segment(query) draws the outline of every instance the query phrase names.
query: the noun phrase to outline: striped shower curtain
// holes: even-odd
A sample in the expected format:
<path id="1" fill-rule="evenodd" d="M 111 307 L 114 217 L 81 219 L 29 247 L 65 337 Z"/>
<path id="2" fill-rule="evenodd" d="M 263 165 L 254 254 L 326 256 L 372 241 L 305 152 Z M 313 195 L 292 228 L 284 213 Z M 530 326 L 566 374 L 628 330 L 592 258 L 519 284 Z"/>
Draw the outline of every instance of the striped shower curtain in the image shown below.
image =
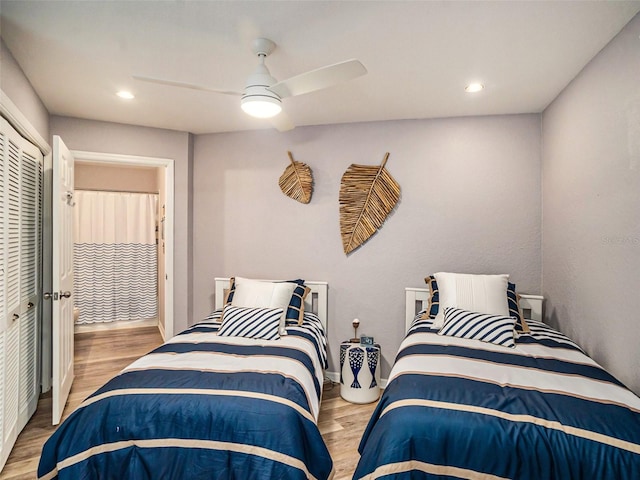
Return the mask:
<path id="1" fill-rule="evenodd" d="M 75 306 L 79 308 L 78 324 L 149 319 L 157 317 L 157 257 L 156 234 L 157 194 L 127 193 L 77 190 L 74 196 L 76 203 L 75 209 L 74 268 L 75 273 L 74 288 Z"/>

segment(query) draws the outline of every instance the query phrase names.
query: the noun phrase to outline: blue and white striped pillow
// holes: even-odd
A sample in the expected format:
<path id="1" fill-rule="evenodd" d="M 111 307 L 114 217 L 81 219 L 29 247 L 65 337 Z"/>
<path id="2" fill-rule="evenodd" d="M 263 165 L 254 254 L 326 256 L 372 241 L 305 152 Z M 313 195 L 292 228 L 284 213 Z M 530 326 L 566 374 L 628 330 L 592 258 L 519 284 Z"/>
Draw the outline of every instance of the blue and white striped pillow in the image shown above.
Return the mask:
<path id="1" fill-rule="evenodd" d="M 279 331 L 280 321 L 284 311 L 284 308 L 267 308 L 239 307 L 231 305 L 226 305 L 222 314 L 222 325 L 218 332 L 218 336 L 230 336 L 270 340 L 277 340 L 281 337 Z"/>
<path id="2" fill-rule="evenodd" d="M 516 318 L 506 316 L 486 314 L 468 311 L 452 307 L 446 307 L 444 314 L 444 323 L 438 334 L 470 339 L 474 339 L 499 345 L 512 348 L 515 346 L 514 333 Z"/>

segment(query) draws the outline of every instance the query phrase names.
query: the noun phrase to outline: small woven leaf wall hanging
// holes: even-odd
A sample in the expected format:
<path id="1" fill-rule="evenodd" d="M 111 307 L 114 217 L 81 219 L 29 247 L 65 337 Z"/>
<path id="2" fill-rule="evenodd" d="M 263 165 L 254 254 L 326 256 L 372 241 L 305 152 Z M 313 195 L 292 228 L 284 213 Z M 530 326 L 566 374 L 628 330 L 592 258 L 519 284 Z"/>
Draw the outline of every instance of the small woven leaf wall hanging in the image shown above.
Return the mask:
<path id="1" fill-rule="evenodd" d="M 384 167 L 390 154 L 386 153 L 381 166 L 371 166 L 351 164 L 342 177 L 339 196 L 340 212 L 340 228 L 344 252 L 348 254 L 366 242 L 382 225 L 399 200 L 400 194 L 400 186 L 393 178 Z"/>
<path id="2" fill-rule="evenodd" d="M 312 172 L 309 166 L 301 162 L 295 161 L 290 151 L 287 151 L 291 163 L 286 168 L 279 180 L 279 185 L 283 193 L 287 196 L 302 203 L 307 204 L 310 202 L 313 190 L 313 181 Z"/>

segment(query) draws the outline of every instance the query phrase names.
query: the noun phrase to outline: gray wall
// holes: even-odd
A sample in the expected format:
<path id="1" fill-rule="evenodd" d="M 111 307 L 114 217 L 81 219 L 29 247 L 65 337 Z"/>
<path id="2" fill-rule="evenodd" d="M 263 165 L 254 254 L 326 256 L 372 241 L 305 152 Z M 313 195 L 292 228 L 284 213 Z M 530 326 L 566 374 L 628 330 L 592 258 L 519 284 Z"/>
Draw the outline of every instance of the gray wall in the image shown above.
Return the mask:
<path id="1" fill-rule="evenodd" d="M 329 281 L 329 342 L 332 360 L 330 371 L 337 371 L 338 343 L 353 336 L 351 321 L 357 316 L 361 321 L 360 334 L 373 335 L 382 347 L 384 359 L 382 376 L 386 377 L 404 333 L 404 286 L 425 286 L 423 277 L 439 270 L 476 273 L 509 273 L 521 292 L 541 293 L 540 207 L 540 115 L 525 115 L 383 122 L 299 128 L 284 134 L 272 130 L 195 136 L 194 156 L 194 320 L 203 317 L 213 306 L 214 277 L 235 275 L 258 278 L 301 278 Z M 396 210 L 372 239 L 348 257 L 343 253 L 339 228 L 338 198 L 341 176 L 351 163 L 379 165 L 386 151 L 391 153 L 386 168 L 402 187 L 401 200 Z M 288 163 L 287 150 L 311 167 L 316 182 L 311 203 L 305 206 L 283 195 L 277 182 Z"/>
<path id="2" fill-rule="evenodd" d="M 543 233 L 543 281 L 548 321 L 573 338 L 595 359 L 634 391 L 640 393 L 640 331 L 638 327 L 640 288 L 640 15 L 637 15 L 608 46 L 599 53 L 543 113 Z"/>
<path id="3" fill-rule="evenodd" d="M 191 213 L 192 185 L 191 166 L 192 162 L 191 135 L 187 133 L 174 131 L 63 117 L 51 116 L 50 128 L 52 135 L 60 135 L 69 149 L 106 153 L 155 157 L 173 159 L 175 163 L 174 186 L 175 190 L 174 219 L 175 241 L 174 258 L 174 333 L 178 333 L 192 323 L 191 318 L 190 286 L 191 282 Z"/>
<path id="4" fill-rule="evenodd" d="M 50 142 L 49 131 L 49 115 L 47 110 L 22 70 L 11 53 L 6 46 L 3 40 L 0 37 L 0 87 L 7 96 L 18 108 L 42 137 L 45 141 Z"/>

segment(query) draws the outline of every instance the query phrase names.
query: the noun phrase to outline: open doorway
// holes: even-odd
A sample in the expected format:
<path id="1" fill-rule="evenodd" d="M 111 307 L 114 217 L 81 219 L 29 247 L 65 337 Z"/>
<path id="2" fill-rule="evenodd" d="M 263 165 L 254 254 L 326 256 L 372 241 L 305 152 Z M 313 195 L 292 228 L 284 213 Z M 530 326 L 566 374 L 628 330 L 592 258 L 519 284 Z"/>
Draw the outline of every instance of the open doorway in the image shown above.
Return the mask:
<path id="1" fill-rule="evenodd" d="M 75 333 L 99 330 L 109 330 L 147 326 L 164 328 L 164 309 L 158 307 L 164 303 L 164 269 L 159 266 L 164 263 L 165 246 L 160 224 L 164 221 L 165 196 L 160 187 L 164 182 L 164 167 L 104 164 L 77 160 L 74 169 L 74 235 L 73 256 L 74 268 L 73 297 Z"/>
<path id="2" fill-rule="evenodd" d="M 173 186 L 173 161 L 168 159 L 153 158 L 79 151 L 73 151 L 77 167 L 76 189 L 89 193 L 99 191 L 106 192 L 105 195 L 119 195 L 123 191 L 143 197 L 148 193 L 158 197 L 152 201 L 157 202 L 153 236 L 158 240 L 154 248 L 157 254 L 157 325 L 164 339 L 172 338 L 174 329 L 173 320 L 173 205 L 174 201 Z M 121 327 L 145 325 L 145 320 L 131 322 L 128 326 L 123 322 L 117 322 Z M 144 198 L 135 202 L 149 202 L 152 200 Z M 81 310 L 77 312 L 78 318 L 82 315 Z M 115 324 L 111 324 L 105 328 L 113 328 Z M 91 328 L 95 328 L 99 323 L 94 323 Z M 103 328 L 109 323 L 100 324 Z"/>
<path id="3" fill-rule="evenodd" d="M 70 152 L 77 161 L 104 165 L 148 167 L 158 169 L 159 185 L 159 204 L 163 205 L 164 221 L 158 226 L 161 230 L 159 234 L 164 247 L 164 261 L 158 261 L 160 282 L 159 289 L 163 289 L 164 297 L 159 303 L 158 308 L 164 323 L 157 325 L 164 340 L 172 338 L 174 334 L 174 312 L 173 308 L 174 274 L 173 264 L 174 258 L 174 160 L 170 159 L 81 151 Z M 41 372 L 42 392 L 47 392 L 51 389 L 53 348 L 51 324 L 44 323 L 43 327 L 41 348 L 42 354 Z M 45 179 L 45 188 L 51 181 L 51 154 L 45 157 Z M 51 274 L 46 258 L 51 258 L 52 254 L 51 250 L 45 249 L 44 278 L 48 278 Z M 45 193 L 45 212 L 52 207 L 46 203 L 51 201 L 51 190 Z M 49 230 L 45 234 L 45 238 L 51 238 L 51 219 L 43 225 Z M 45 290 L 50 291 L 51 285 L 44 283 Z M 51 317 L 51 311 L 45 311 L 45 316 Z M 45 303 L 44 308 L 48 307 L 51 303 Z"/>

